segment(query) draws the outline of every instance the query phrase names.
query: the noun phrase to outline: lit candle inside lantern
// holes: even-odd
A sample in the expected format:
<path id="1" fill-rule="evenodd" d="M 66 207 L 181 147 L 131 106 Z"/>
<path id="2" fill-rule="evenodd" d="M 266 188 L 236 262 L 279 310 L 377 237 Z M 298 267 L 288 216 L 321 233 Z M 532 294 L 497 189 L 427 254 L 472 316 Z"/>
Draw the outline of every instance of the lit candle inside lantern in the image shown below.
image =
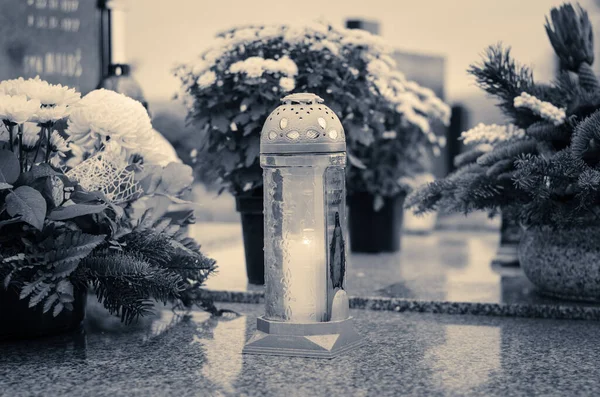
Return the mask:
<path id="1" fill-rule="evenodd" d="M 327 261 L 324 241 L 325 237 L 325 217 L 323 211 L 323 201 L 322 176 L 324 169 L 320 167 L 300 167 L 286 169 L 282 184 L 283 194 L 284 230 L 290 231 L 284 243 L 283 251 L 284 255 L 283 267 L 284 287 L 285 285 L 283 300 L 286 319 L 290 321 L 315 322 L 327 321 L 327 285 L 326 281 L 327 271 Z"/>
<path id="2" fill-rule="evenodd" d="M 346 147 L 343 127 L 333 111 L 323 104 L 323 100 L 314 94 L 301 93 L 287 96 L 282 100 L 283 104 L 273 111 L 263 127 L 261 135 L 261 166 L 264 170 L 265 292 L 265 315 L 257 318 L 257 331 L 243 349 L 244 353 L 269 354 L 331 358 L 363 342 L 353 329 L 345 286 L 346 263 L 345 236 L 345 185 Z"/>

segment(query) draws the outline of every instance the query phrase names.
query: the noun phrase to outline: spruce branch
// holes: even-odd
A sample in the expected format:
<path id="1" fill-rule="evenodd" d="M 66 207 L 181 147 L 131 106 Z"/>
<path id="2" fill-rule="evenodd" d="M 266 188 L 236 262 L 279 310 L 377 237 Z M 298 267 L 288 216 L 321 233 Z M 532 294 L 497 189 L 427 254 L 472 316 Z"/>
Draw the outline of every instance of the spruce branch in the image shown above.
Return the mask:
<path id="1" fill-rule="evenodd" d="M 570 138 L 571 132 L 569 127 L 565 127 L 565 125 L 556 126 L 553 124 L 546 121 L 542 121 L 531 124 L 526 130 L 526 136 L 542 141 L 553 141 L 557 140 L 562 141 L 568 141 Z"/>
<path id="2" fill-rule="evenodd" d="M 516 125 L 520 127 L 524 127 L 539 119 L 527 111 L 514 107 L 513 100 L 523 92 L 534 94 L 536 90 L 532 72 L 529 67 L 519 64 L 512 58 L 510 47 L 504 48 L 501 43 L 487 47 L 482 62 L 471 65 L 468 70 L 468 73 L 474 76 L 479 87 L 499 99 L 498 105 L 506 115 L 514 119 Z"/>
<path id="3" fill-rule="evenodd" d="M 456 167 L 460 167 L 476 162 L 477 158 L 486 153 L 490 151 L 489 145 L 477 145 L 477 146 L 465 152 L 458 155 L 454 158 L 454 164 Z"/>
<path id="4" fill-rule="evenodd" d="M 489 177 L 495 177 L 499 175 L 508 171 L 513 168 L 514 160 L 512 159 L 504 159 L 506 160 L 501 160 L 496 163 L 492 165 L 487 169 L 486 174 Z"/>
<path id="5" fill-rule="evenodd" d="M 511 142 L 499 145 L 492 151 L 483 155 L 477 159 L 477 163 L 481 166 L 490 166 L 501 160 L 514 158 L 518 156 L 519 154 L 537 152 L 537 142 L 533 140 L 523 140 L 521 141 Z"/>
<path id="6" fill-rule="evenodd" d="M 598 110 L 576 126 L 573 135 L 571 145 L 571 151 L 575 157 L 583 160 L 590 165 L 596 165 L 600 160 L 600 110 Z"/>
<path id="7" fill-rule="evenodd" d="M 124 323 L 129 323 L 141 316 L 151 313 L 152 299 L 165 303 L 172 300 L 176 300 L 182 288 L 182 280 L 180 276 L 165 269 L 152 265 L 141 257 L 114 252 L 112 255 L 90 256 L 82 261 L 82 265 L 95 288 L 98 299 L 111 314 L 119 315 Z"/>

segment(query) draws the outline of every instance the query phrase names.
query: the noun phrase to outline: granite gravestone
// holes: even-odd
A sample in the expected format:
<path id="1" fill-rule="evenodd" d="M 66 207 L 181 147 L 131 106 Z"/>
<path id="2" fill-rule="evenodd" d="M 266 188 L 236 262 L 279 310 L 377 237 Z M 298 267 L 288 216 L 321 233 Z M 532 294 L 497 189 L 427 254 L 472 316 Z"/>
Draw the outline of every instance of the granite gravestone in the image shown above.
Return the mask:
<path id="1" fill-rule="evenodd" d="M 52 83 L 67 85 L 78 90 L 84 94 L 96 88 L 101 78 L 102 69 L 101 56 L 101 35 L 100 10 L 97 5 L 97 0 L 1 0 L 0 5 L 0 80 L 22 77 L 27 78 L 37 76 Z"/>

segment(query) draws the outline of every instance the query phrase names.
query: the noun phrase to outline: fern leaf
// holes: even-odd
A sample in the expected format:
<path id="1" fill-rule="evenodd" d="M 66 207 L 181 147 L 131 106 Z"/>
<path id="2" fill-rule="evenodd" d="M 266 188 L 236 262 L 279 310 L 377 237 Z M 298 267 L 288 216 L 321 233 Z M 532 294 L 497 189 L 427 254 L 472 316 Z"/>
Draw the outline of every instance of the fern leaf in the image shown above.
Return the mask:
<path id="1" fill-rule="evenodd" d="M 50 295 L 45 299 L 43 307 L 43 312 L 46 313 L 51 309 L 54 304 L 58 299 L 58 295 L 55 293 Z"/>
<path id="2" fill-rule="evenodd" d="M 54 306 L 53 315 L 55 317 L 56 317 L 61 313 L 64 308 L 64 305 L 60 302 L 59 302 Z"/>
<path id="3" fill-rule="evenodd" d="M 73 302 L 74 298 L 73 285 L 68 279 L 62 279 L 57 285 L 56 290 L 60 300 L 63 304 L 67 302 Z"/>
<path id="4" fill-rule="evenodd" d="M 42 276 L 38 276 L 38 278 L 31 282 L 25 282 L 21 290 L 20 297 L 20 299 L 24 299 L 31 295 L 36 289 L 38 285 L 42 283 L 44 280 L 46 276 L 44 275 L 40 275 Z"/>
<path id="5" fill-rule="evenodd" d="M 42 282 L 36 287 L 35 292 L 31 296 L 29 303 L 29 308 L 31 308 L 35 306 L 43 300 L 49 293 L 51 289 L 52 285 L 47 283 Z"/>

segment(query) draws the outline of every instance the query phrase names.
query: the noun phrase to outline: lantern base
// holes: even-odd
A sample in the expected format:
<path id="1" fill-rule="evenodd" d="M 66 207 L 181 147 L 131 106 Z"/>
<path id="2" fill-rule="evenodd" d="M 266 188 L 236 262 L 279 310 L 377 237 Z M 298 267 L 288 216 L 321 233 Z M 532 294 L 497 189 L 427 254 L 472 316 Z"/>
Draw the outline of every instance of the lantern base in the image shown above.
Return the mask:
<path id="1" fill-rule="evenodd" d="M 285 356 L 294 356 L 314 358 L 333 358 L 364 343 L 363 339 L 354 331 L 352 317 L 339 321 L 335 321 L 315 323 L 293 323 L 268 320 L 260 316 L 257 320 L 257 330 L 245 346 L 242 353 L 247 354 L 259 354 Z"/>

